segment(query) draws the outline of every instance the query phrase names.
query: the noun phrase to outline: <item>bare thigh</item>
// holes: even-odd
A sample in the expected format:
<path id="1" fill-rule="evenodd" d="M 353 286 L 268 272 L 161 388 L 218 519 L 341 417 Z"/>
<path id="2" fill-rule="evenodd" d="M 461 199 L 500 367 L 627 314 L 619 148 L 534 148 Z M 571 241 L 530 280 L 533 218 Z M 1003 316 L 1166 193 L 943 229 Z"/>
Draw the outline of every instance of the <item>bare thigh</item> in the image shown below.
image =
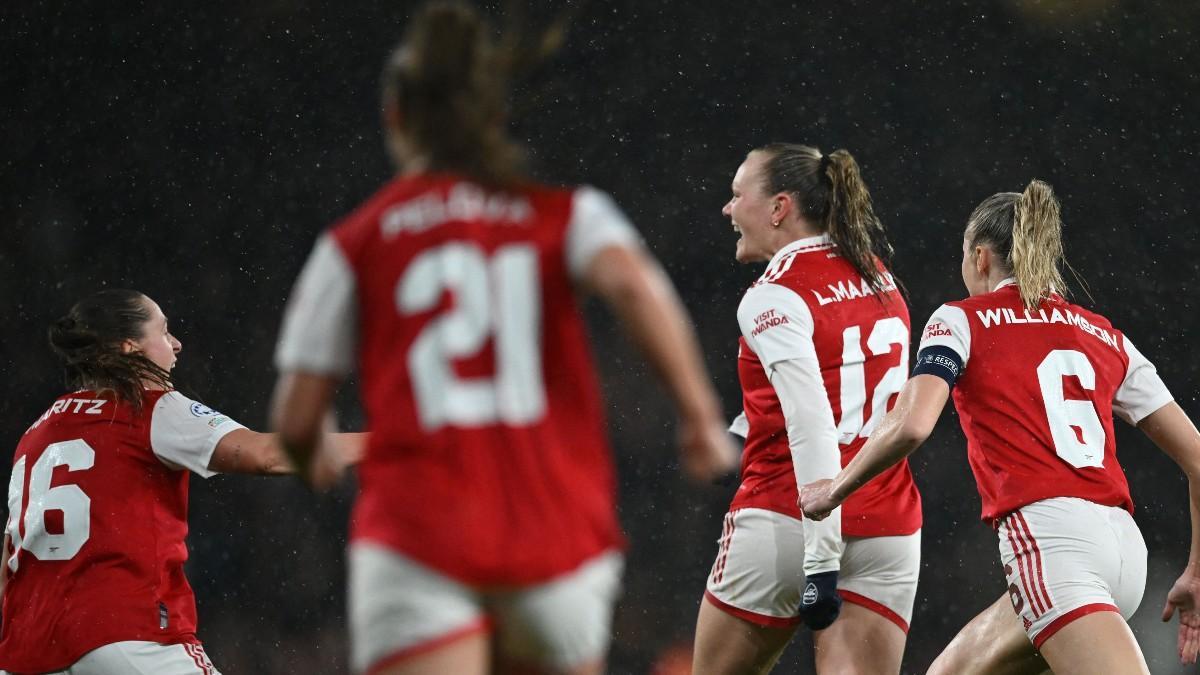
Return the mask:
<path id="1" fill-rule="evenodd" d="M 1103 672 L 1109 675 L 1149 675 L 1149 671 L 1137 642 L 1124 619 L 1117 612 L 1101 611 L 1078 618 L 1062 628 L 1042 644 L 1041 652 L 1056 675 L 1086 675 Z"/>
<path id="2" fill-rule="evenodd" d="M 796 627 L 766 627 L 755 624 L 722 611 L 705 599 L 700 604 L 693 660 L 693 673 L 708 675 L 756 675 L 770 671 L 795 632 Z"/>
<path id="3" fill-rule="evenodd" d="M 899 673 L 907 636 L 896 623 L 869 609 L 855 604 L 845 603 L 837 620 L 828 628 L 814 633 L 814 642 L 817 672 L 821 674 L 852 675 L 883 675 Z"/>
<path id="4" fill-rule="evenodd" d="M 1014 613 L 1009 597 L 1004 595 L 964 626 L 927 671 L 928 675 L 1038 675 L 1048 671 L 1047 663 L 1034 648 L 1022 627 L 1018 616 Z"/>

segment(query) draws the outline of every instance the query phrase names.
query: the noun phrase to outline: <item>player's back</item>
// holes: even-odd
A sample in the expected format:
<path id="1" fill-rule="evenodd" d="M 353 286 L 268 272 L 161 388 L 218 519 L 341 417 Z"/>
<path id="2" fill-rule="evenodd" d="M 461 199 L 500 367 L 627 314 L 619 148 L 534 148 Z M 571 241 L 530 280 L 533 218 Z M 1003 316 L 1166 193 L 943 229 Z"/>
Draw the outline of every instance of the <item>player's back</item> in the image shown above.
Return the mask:
<path id="1" fill-rule="evenodd" d="M 1130 360 L 1125 348 L 1125 337 L 1104 317 L 1052 295 L 1031 312 L 1024 307 L 1016 284 L 1005 285 L 991 292 L 949 304 L 962 314 L 951 316 L 950 322 L 969 325 L 969 358 L 954 388 L 954 400 L 968 441 L 970 461 L 980 487 L 984 520 L 991 520 L 1024 505 L 1048 497 L 1075 496 L 1103 504 L 1132 508 L 1126 478 L 1116 459 L 1113 424 L 1113 400 L 1126 377 Z M 931 324 L 925 331 L 962 331 L 958 325 Z"/>
<path id="2" fill-rule="evenodd" d="M 585 328 L 576 304 L 574 279 L 589 251 L 586 211 L 607 199 L 592 189 L 564 190 L 536 187 L 500 193 L 447 175 L 396 179 L 332 232 L 354 276 L 358 303 L 358 347 L 361 388 L 373 436 L 360 472 L 362 487 L 351 536 L 379 541 L 462 579 L 477 583 L 521 583 L 545 579 L 621 542 L 613 510 L 615 487 L 598 388 L 591 364 Z"/>
<path id="3" fill-rule="evenodd" d="M 188 473 L 169 469 L 150 451 L 150 412 L 163 392 L 147 392 L 142 414 L 136 414 L 129 405 L 87 390 L 61 396 L 23 436 L 17 447 L 9 490 L 9 519 L 7 530 L 15 551 L 8 565 L 11 576 L 5 589 L 3 635 L 0 641 L 0 668 L 18 672 L 42 672 L 62 669 L 95 647 L 122 640 L 183 641 L 194 634 L 196 618 L 191 592 L 184 575 Z"/>
<path id="4" fill-rule="evenodd" d="M 826 236 L 795 243 L 777 255 L 757 284 L 772 284 L 789 289 L 801 300 L 812 322 L 812 339 L 837 431 L 843 466 L 852 459 L 891 406 L 908 375 L 909 312 L 889 273 L 882 270 L 887 284 L 882 293 L 876 293 Z M 909 535 L 921 527 L 920 499 L 906 461 L 888 470 L 853 495 L 843 507 L 843 532 L 849 536 Z M 767 440 L 751 427 L 752 438 L 747 438 L 747 448 L 752 451 L 760 446 L 773 445 L 775 454 L 787 459 L 787 436 Z M 790 489 L 783 501 L 795 505 L 795 486 L 789 468 L 779 481 Z M 754 330 L 770 330 L 772 317 L 754 317 L 760 322 Z M 758 375 L 763 390 L 771 389 L 764 375 Z M 778 407 L 778 400 L 771 395 L 772 406 Z M 782 415 L 778 411 L 778 425 L 782 425 Z"/>

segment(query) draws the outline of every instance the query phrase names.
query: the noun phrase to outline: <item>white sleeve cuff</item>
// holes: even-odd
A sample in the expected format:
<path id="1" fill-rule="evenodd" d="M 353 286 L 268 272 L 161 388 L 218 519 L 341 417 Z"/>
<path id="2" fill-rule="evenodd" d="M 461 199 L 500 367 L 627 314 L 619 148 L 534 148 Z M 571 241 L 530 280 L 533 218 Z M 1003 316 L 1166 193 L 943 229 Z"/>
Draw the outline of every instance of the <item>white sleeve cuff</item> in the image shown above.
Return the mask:
<path id="1" fill-rule="evenodd" d="M 595 255 L 608 246 L 621 246 L 634 248 L 642 246 L 640 236 L 633 225 L 608 194 L 589 186 L 577 188 L 573 196 L 570 219 L 566 229 L 565 252 L 569 272 L 574 279 L 578 279 L 584 274 Z"/>
<path id="2" fill-rule="evenodd" d="M 165 394 L 158 400 L 151 414 L 150 438 L 152 451 L 161 459 L 170 464 L 187 469 L 205 478 L 216 474 L 208 468 L 216 446 L 225 435 L 244 426 L 222 414 L 173 390 Z"/>
<path id="3" fill-rule="evenodd" d="M 353 370 L 357 339 L 357 298 L 355 276 L 340 247 L 332 236 L 326 232 L 317 242 L 295 286 L 288 302 L 275 353 L 275 365 L 281 371 L 346 376 Z"/>
<path id="4" fill-rule="evenodd" d="M 1123 341 L 1124 350 L 1129 359 L 1126 376 L 1114 395 L 1113 406 L 1114 413 L 1131 425 L 1136 425 L 1143 419 L 1174 400 L 1170 392 L 1152 364 L 1126 336 Z"/>

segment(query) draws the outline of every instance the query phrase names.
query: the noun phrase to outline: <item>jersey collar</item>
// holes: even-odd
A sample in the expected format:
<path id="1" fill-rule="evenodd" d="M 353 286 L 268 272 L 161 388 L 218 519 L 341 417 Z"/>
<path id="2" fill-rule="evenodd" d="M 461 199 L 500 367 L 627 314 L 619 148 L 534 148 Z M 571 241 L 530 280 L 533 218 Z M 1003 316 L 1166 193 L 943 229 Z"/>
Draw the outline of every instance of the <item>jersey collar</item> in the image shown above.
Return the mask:
<path id="1" fill-rule="evenodd" d="M 1016 284 L 1015 277 L 1007 277 L 999 282 L 992 291 L 994 291 L 1007 286 Z"/>
<path id="2" fill-rule="evenodd" d="M 798 239 L 788 244 L 779 250 L 772 258 L 767 268 L 772 268 L 784 257 L 790 254 L 806 252 L 834 247 L 834 243 L 828 234 L 823 234 L 815 236 Z"/>

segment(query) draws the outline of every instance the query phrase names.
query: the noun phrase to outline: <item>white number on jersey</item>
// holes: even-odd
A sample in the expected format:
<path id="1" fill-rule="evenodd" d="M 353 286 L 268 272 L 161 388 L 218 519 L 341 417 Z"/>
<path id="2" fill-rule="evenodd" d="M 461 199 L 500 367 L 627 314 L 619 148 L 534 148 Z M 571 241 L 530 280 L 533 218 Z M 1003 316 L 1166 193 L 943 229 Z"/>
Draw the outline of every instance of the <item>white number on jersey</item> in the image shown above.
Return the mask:
<path id="1" fill-rule="evenodd" d="M 489 259 L 480 248 L 470 243 L 456 242 L 425 251 L 412 261 L 397 285 L 395 299 L 399 312 L 405 316 L 425 312 L 439 303 L 447 290 L 453 294 L 453 308 L 429 321 L 413 343 L 406 357 L 421 425 L 428 432 L 447 425 L 480 426 L 499 422 L 521 426 L 541 419 L 545 415 L 546 401 L 541 358 L 541 299 L 537 252 L 531 245 L 520 244 L 501 247 Z M 462 378 L 454 372 L 454 360 L 477 356 L 487 344 L 492 337 L 495 355 L 495 377 Z"/>
<path id="2" fill-rule="evenodd" d="M 90 537 L 90 498 L 75 484 L 50 487 L 54 469 L 65 464 L 70 472 L 90 469 L 94 465 L 95 452 L 82 438 L 48 445 L 33 466 L 28 481 L 28 504 L 22 513 L 22 504 L 26 491 L 25 478 L 26 456 L 14 464 L 9 487 L 9 518 L 7 530 L 15 550 L 24 549 L 41 561 L 68 560 L 75 556 Z M 63 533 L 51 534 L 47 531 L 45 515 L 50 510 L 62 511 Z M 16 573 L 18 564 L 15 553 L 9 560 L 9 569 Z M 20 534 L 22 521 L 25 535 Z"/>
<path id="3" fill-rule="evenodd" d="M 1076 376 L 1085 390 L 1095 390 L 1095 369 L 1084 354 L 1074 350 L 1054 350 L 1047 355 L 1036 369 L 1052 439 L 1058 456 L 1076 468 L 1103 466 L 1106 433 L 1091 400 L 1068 400 L 1064 398 L 1063 381 L 1064 376 Z"/>
<path id="4" fill-rule="evenodd" d="M 897 365 L 887 370 L 871 392 L 868 391 L 865 375 L 865 355 L 861 339 L 862 327 L 858 326 L 847 327 L 843 332 L 843 351 L 840 372 L 841 387 L 840 391 L 841 415 L 837 428 L 840 444 L 849 444 L 859 437 L 868 437 L 885 415 L 887 400 L 899 392 L 907 378 L 909 334 L 903 320 L 897 317 L 888 317 L 875 322 L 865 346 L 874 357 L 889 354 L 895 344 L 901 346 L 901 355 Z M 864 407 L 869 394 L 872 401 L 871 417 L 864 423 Z"/>

